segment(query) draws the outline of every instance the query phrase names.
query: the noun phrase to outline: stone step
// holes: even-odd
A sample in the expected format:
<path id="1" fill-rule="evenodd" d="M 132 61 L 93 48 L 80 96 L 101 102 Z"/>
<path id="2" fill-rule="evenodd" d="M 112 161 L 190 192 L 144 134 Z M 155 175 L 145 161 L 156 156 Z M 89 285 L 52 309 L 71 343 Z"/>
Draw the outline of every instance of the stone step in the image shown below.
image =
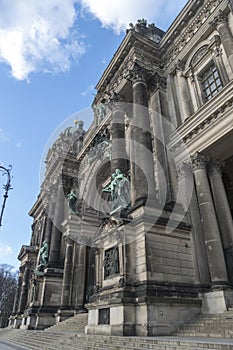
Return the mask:
<path id="1" fill-rule="evenodd" d="M 143 337 L 127 337 L 107 336 L 103 336 L 79 334 L 75 334 L 64 332 L 57 333 L 51 332 L 39 331 L 11 330 L 11 332 L 0 332 L 0 339 L 6 340 L 18 345 L 24 346 L 30 350 L 40 349 L 41 350 L 103 350 L 134 350 L 143 350 L 147 349 L 162 350 L 188 350 L 186 349 L 197 350 L 206 349 L 211 350 L 215 350 L 219 349 L 224 350 L 233 350 L 233 340 L 229 340 L 219 339 L 215 341 L 206 339 L 201 340 L 172 337 L 155 337 L 151 338 Z"/>
<path id="2" fill-rule="evenodd" d="M 205 337 L 228 338 L 233 338 L 233 311 L 227 311 L 223 313 L 216 315 L 198 315 L 195 319 L 188 323 L 187 323 L 178 329 L 175 334 L 177 336 L 182 336 L 189 337 L 187 336 Z"/>
<path id="3" fill-rule="evenodd" d="M 64 331 L 75 332 L 80 333 L 84 333 L 85 331 L 85 326 L 87 325 L 88 319 L 88 314 L 86 313 L 80 313 L 65 320 L 57 324 L 46 329 L 45 331 L 51 332 Z"/>

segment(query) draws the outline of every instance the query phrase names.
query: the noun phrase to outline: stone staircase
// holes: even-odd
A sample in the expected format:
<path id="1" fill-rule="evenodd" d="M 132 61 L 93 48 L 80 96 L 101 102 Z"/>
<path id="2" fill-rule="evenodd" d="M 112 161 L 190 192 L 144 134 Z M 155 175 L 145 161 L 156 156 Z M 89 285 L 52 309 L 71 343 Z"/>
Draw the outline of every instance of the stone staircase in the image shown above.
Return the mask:
<path id="1" fill-rule="evenodd" d="M 46 329 L 45 328 L 46 333 L 47 331 L 52 332 L 70 332 L 81 333 L 85 333 L 85 326 L 87 325 L 88 321 L 88 313 L 79 313 L 81 314 L 76 314 L 76 315 L 65 320 L 57 324 Z"/>
<path id="2" fill-rule="evenodd" d="M 3 344 L 13 344 L 16 348 L 19 346 L 29 350 L 105 350 L 143 350 L 147 349 L 162 350 L 233 350 L 233 339 L 195 338 L 165 337 L 155 337 L 151 338 L 145 337 L 128 337 L 112 336 L 88 335 L 77 333 L 41 331 L 25 330 L 12 330 L 12 329 L 5 331 L 4 329 L 0 331 L 0 350 L 10 349 Z"/>
<path id="3" fill-rule="evenodd" d="M 205 337 L 228 338 L 233 338 L 233 311 L 232 309 L 229 311 L 227 311 L 221 314 L 213 315 L 200 315 L 190 322 L 181 327 L 177 331 L 175 335 L 177 336 L 186 337 L 194 336 L 199 337 Z"/>

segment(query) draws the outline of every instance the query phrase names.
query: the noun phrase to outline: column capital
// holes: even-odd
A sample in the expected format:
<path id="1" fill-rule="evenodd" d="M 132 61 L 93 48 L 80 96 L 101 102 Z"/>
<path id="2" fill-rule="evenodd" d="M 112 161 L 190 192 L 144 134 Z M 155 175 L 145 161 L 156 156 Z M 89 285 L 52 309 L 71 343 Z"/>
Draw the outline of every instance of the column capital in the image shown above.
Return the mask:
<path id="1" fill-rule="evenodd" d="M 175 66 L 175 71 L 181 72 L 185 69 L 185 65 L 184 62 L 183 62 L 180 60 L 178 60 Z"/>
<path id="2" fill-rule="evenodd" d="M 206 170 L 206 166 L 207 162 L 205 156 L 203 154 L 197 153 L 195 155 L 191 157 L 192 159 L 193 170 L 195 171 L 196 170 L 202 169 Z"/>
<path id="3" fill-rule="evenodd" d="M 119 108 L 122 112 L 122 104 L 124 103 L 124 99 L 119 93 L 113 92 L 114 93 L 110 96 L 109 101 L 109 107 L 114 113 L 114 110 L 119 110 Z"/>
<path id="4" fill-rule="evenodd" d="M 166 89 L 167 83 L 167 78 L 160 76 L 157 72 L 153 74 L 149 82 L 148 87 L 149 92 L 152 93 L 156 91 L 158 89 Z"/>
<path id="5" fill-rule="evenodd" d="M 221 175 L 222 171 L 222 165 L 220 161 L 214 160 L 210 160 L 208 163 L 207 167 L 208 175 L 211 176 L 219 174 Z"/>
<path id="6" fill-rule="evenodd" d="M 211 23 L 210 21 L 210 23 L 212 27 L 216 28 L 221 24 L 227 24 L 227 14 L 221 10 L 220 10 L 217 16 L 216 15 Z"/>
<path id="7" fill-rule="evenodd" d="M 192 164 L 189 162 L 184 162 L 180 164 L 177 170 L 177 174 L 178 178 L 191 177 L 193 177 L 193 173 Z"/>
<path id="8" fill-rule="evenodd" d="M 65 240 L 66 245 L 73 245 L 74 241 L 73 240 L 69 235 L 65 235 L 64 238 L 64 242 Z"/>
<path id="9" fill-rule="evenodd" d="M 148 73 L 150 73 L 143 67 L 141 67 L 137 62 L 135 63 L 134 63 L 128 74 L 124 77 L 133 84 L 140 82 L 146 85 L 147 85 L 146 82 L 148 77 Z"/>

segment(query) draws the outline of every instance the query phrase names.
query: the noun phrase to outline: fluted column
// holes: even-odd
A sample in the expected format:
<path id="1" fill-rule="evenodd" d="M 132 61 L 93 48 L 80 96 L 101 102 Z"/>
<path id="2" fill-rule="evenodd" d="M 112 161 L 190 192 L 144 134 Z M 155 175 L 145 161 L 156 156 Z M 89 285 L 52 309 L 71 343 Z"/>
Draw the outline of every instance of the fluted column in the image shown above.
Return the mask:
<path id="1" fill-rule="evenodd" d="M 30 272 L 30 267 L 29 263 L 26 263 L 24 269 L 22 280 L 21 294 L 20 297 L 18 307 L 18 313 L 23 313 L 26 307 L 28 295 L 28 291 Z"/>
<path id="2" fill-rule="evenodd" d="M 215 17 L 213 22 L 212 23 L 212 24 L 217 30 L 220 36 L 221 41 L 225 51 L 227 57 L 231 68 L 233 73 L 233 38 L 230 29 L 228 25 L 228 17 L 226 13 L 223 13 L 220 9 L 218 16 Z"/>
<path id="3" fill-rule="evenodd" d="M 222 178 L 221 167 L 221 163 L 212 161 L 209 164 L 208 171 L 212 190 L 218 223 L 220 230 L 224 250 L 228 271 L 229 279 L 233 282 L 233 224 L 232 217 L 227 197 L 225 189 Z"/>
<path id="4" fill-rule="evenodd" d="M 149 118 L 147 94 L 146 75 L 147 74 L 146 70 L 135 64 L 128 77 L 128 79 L 132 82 L 133 94 L 133 118 L 131 122 L 131 128 L 132 132 L 131 134 L 134 159 L 131 159 L 131 199 L 132 205 L 137 202 L 144 201 L 148 198 L 155 198 L 155 185 L 154 172 L 152 148 L 151 129 Z"/>
<path id="5" fill-rule="evenodd" d="M 183 72 L 184 66 L 182 62 L 179 62 L 176 67 L 177 73 L 178 88 L 180 96 L 179 102 L 181 111 L 181 118 L 182 122 L 193 114 L 193 107 L 192 105 L 190 92 L 188 82 Z"/>
<path id="6" fill-rule="evenodd" d="M 212 283 L 217 284 L 221 283 L 222 284 L 228 282 L 228 278 L 220 234 L 217 221 L 214 207 L 209 184 L 207 175 L 206 170 L 206 162 L 204 156 L 198 153 L 193 159 L 193 165 L 197 194 L 201 217 L 202 226 L 204 234 L 207 254 L 209 265 L 210 274 Z"/>
<path id="7" fill-rule="evenodd" d="M 127 168 L 126 150 L 125 145 L 125 127 L 124 114 L 125 116 L 124 110 L 123 101 L 119 94 L 114 94 L 111 99 L 112 109 L 111 131 L 112 135 L 112 147 L 111 170 L 112 175 L 116 169 L 120 169 L 124 173 L 126 172 Z"/>
<path id="8" fill-rule="evenodd" d="M 64 217 L 64 198 L 65 200 L 63 188 L 62 181 L 59 181 L 57 191 L 53 221 L 52 234 L 51 233 L 50 249 L 48 266 L 51 267 L 59 267 L 60 263 L 60 250 L 62 234 L 61 229 L 61 222 L 63 221 Z"/>
<path id="9" fill-rule="evenodd" d="M 65 259 L 64 268 L 63 283 L 62 287 L 61 304 L 62 307 L 68 307 L 70 306 L 71 296 L 72 283 L 73 271 L 73 249 L 74 241 L 67 237 L 65 239 L 66 244 Z"/>

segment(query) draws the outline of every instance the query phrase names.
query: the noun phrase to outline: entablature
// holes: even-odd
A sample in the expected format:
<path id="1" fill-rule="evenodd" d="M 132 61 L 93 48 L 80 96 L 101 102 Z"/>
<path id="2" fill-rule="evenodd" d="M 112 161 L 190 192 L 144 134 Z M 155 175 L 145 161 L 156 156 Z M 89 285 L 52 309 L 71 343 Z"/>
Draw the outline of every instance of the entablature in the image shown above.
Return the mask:
<path id="1" fill-rule="evenodd" d="M 233 91 L 233 81 L 231 81 L 215 96 L 201 107 L 199 110 L 190 117 L 186 119 L 184 123 L 177 128 L 175 132 L 172 133 L 170 137 L 171 141 L 167 146 L 178 162 L 183 161 L 184 153 L 192 155 L 203 150 L 211 145 L 211 143 L 215 142 L 219 139 L 233 130 L 232 119 Z"/>

